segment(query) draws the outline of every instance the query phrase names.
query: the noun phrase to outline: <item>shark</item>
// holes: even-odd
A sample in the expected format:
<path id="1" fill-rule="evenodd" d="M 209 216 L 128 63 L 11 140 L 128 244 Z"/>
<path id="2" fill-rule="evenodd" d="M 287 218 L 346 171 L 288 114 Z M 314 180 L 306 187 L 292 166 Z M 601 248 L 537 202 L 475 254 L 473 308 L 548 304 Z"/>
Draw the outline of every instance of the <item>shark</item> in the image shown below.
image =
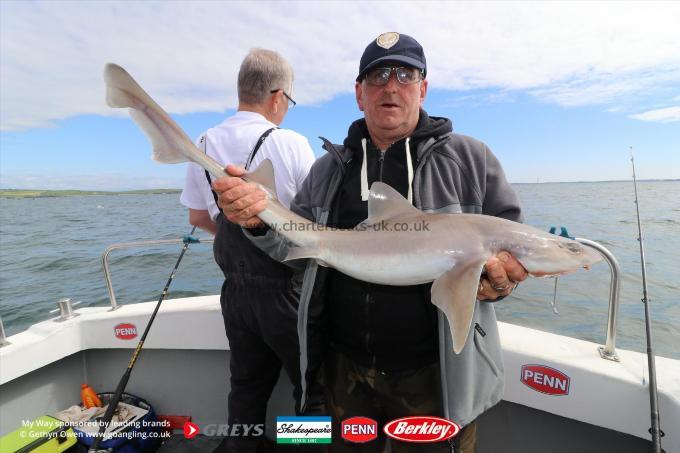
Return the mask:
<path id="1" fill-rule="evenodd" d="M 262 221 L 292 244 L 285 260 L 310 259 L 360 280 L 380 284 L 398 286 L 431 283 L 431 302 L 445 314 L 450 329 L 454 352 L 458 355 L 465 345 L 471 328 L 479 283 L 487 260 L 504 250 L 512 254 L 533 277 L 565 275 L 583 268 L 588 269 L 603 258 L 595 250 L 575 240 L 544 232 L 532 226 L 496 217 L 479 214 L 426 213 L 413 206 L 399 193 L 387 184 L 375 181 L 370 188 L 367 219 L 352 230 L 331 229 L 302 217 L 283 206 L 277 199 L 272 164 L 266 159 L 254 170 L 243 176 L 244 180 L 257 184 L 266 192 L 268 201 L 266 209 L 258 215 Z M 142 88 L 123 67 L 110 63 L 105 66 L 106 102 L 112 108 L 128 108 L 131 116 L 151 142 L 154 160 L 161 163 L 194 162 L 216 177 L 225 176 L 225 167 L 199 150 L 181 128 Z"/>

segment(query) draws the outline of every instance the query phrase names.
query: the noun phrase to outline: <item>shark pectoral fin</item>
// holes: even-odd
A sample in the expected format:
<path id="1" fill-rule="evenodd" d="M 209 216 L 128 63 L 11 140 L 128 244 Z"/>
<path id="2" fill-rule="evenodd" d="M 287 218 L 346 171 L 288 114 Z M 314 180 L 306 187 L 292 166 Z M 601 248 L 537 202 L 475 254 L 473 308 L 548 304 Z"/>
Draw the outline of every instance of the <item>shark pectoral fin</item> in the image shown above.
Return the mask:
<path id="1" fill-rule="evenodd" d="M 319 251 L 317 247 L 306 247 L 295 247 L 290 249 L 284 261 L 288 261 L 300 259 L 309 259 L 309 258 L 318 260 L 319 255 Z M 321 261 L 320 264 L 325 265 Z"/>
<path id="2" fill-rule="evenodd" d="M 359 229 L 369 225 L 380 223 L 382 221 L 399 217 L 407 217 L 424 214 L 416 208 L 405 198 L 397 191 L 388 185 L 382 182 L 376 182 L 372 184 L 368 201 L 368 218 L 363 222 L 358 225 L 355 229 Z"/>
<path id="3" fill-rule="evenodd" d="M 475 307 L 480 276 L 486 259 L 481 259 L 476 261 L 457 265 L 434 281 L 431 289 L 432 303 L 444 312 L 450 326 L 454 352 L 458 354 L 464 347 L 471 325 Z"/>
<path id="4" fill-rule="evenodd" d="M 273 165 L 269 159 L 264 159 L 255 170 L 249 172 L 245 175 L 245 179 L 250 182 L 255 182 L 266 188 L 272 197 L 276 198 L 276 189 Z"/>

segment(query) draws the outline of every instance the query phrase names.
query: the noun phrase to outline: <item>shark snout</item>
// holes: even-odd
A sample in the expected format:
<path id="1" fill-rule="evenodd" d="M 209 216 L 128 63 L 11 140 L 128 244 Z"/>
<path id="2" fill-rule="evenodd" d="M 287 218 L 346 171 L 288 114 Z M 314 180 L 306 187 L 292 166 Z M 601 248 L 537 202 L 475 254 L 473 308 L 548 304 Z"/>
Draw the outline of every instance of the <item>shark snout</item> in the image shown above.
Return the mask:
<path id="1" fill-rule="evenodd" d="M 603 260 L 603 256 L 595 249 L 589 246 L 585 245 L 583 246 L 585 255 L 584 260 L 582 267 L 588 269 L 594 264 Z"/>

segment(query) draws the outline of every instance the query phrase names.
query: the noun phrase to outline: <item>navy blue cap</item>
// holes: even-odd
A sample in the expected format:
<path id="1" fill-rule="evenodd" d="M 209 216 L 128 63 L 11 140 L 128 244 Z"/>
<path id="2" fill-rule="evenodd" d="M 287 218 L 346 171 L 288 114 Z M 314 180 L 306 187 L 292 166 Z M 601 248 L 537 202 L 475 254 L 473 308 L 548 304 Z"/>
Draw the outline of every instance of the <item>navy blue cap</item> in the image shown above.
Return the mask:
<path id="1" fill-rule="evenodd" d="M 381 62 L 390 61 L 402 62 L 408 65 L 422 70 L 425 77 L 427 71 L 425 55 L 422 47 L 415 39 L 410 36 L 393 32 L 388 32 L 382 34 L 367 46 L 360 60 L 359 73 L 356 80 L 358 82 L 362 80 L 367 72 L 372 69 L 379 66 Z"/>

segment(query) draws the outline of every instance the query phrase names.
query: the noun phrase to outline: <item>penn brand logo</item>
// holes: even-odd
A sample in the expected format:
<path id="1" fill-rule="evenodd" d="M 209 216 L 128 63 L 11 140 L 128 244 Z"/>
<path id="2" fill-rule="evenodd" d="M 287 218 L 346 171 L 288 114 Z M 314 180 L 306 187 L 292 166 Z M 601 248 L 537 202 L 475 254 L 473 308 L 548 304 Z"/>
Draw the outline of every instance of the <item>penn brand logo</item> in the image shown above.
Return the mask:
<path id="1" fill-rule="evenodd" d="M 341 422 L 341 437 L 349 442 L 358 443 L 364 443 L 372 441 L 376 439 L 378 435 L 377 430 L 377 422 L 369 418 L 360 416 L 355 416 Z"/>
<path id="2" fill-rule="evenodd" d="M 122 323 L 114 326 L 114 333 L 115 337 L 124 340 L 129 340 L 137 337 L 137 329 L 135 325 L 130 323 Z"/>
<path id="3" fill-rule="evenodd" d="M 383 431 L 389 436 L 400 441 L 421 443 L 438 442 L 449 439 L 457 435 L 461 428 L 454 422 L 444 418 L 429 416 L 412 416 L 394 420 L 386 424 Z"/>
<path id="4" fill-rule="evenodd" d="M 568 395 L 570 386 L 570 377 L 558 370 L 547 366 L 534 364 L 522 365 L 521 372 L 521 382 L 536 391 L 550 395 Z"/>

